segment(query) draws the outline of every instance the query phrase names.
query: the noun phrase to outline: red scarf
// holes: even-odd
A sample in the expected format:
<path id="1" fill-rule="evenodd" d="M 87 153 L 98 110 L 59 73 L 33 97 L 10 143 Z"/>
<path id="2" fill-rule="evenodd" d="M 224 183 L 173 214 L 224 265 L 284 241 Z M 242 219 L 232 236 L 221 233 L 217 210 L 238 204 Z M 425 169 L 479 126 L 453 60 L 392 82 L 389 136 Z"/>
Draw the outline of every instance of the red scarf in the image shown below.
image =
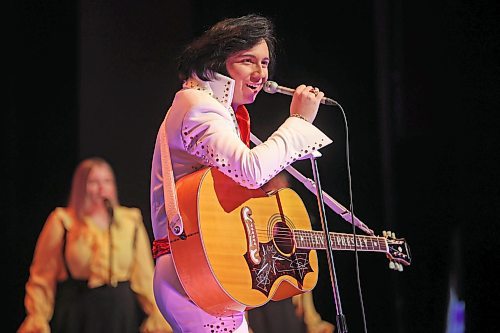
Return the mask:
<path id="1" fill-rule="evenodd" d="M 237 109 L 235 113 L 236 118 L 238 125 L 240 133 L 240 137 L 243 142 L 249 147 L 250 147 L 250 120 L 248 111 L 244 105 L 240 105 Z"/>

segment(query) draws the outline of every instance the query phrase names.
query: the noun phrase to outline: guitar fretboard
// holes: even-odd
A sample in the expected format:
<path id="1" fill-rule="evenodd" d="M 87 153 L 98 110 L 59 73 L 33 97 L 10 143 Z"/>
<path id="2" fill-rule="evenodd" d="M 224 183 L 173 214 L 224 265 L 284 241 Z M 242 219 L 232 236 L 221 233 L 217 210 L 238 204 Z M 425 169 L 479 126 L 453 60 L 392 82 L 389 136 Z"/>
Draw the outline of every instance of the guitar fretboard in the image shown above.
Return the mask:
<path id="1" fill-rule="evenodd" d="M 355 248 L 359 251 L 387 252 L 387 242 L 384 237 L 356 235 L 356 245 L 354 239 L 354 235 L 350 234 L 336 233 L 329 233 L 330 237 L 331 245 L 334 250 L 354 250 Z M 293 230 L 294 237 L 297 248 L 314 249 L 326 249 L 327 247 L 326 240 L 322 231 L 298 230 Z"/>

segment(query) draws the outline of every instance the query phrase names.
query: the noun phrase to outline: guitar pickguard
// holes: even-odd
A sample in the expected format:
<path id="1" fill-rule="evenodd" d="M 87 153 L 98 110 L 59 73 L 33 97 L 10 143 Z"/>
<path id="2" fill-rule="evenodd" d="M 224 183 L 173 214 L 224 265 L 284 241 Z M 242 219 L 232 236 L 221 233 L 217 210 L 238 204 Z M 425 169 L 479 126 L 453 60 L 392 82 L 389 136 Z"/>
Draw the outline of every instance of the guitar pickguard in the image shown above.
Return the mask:
<path id="1" fill-rule="evenodd" d="M 309 255 L 310 249 L 299 249 L 288 257 L 279 252 L 272 240 L 267 243 L 259 244 L 261 259 L 260 264 L 254 264 L 248 252 L 244 255 L 252 277 L 252 288 L 260 291 L 268 297 L 272 286 L 277 279 L 282 276 L 290 276 L 297 280 L 300 288 L 303 284 L 304 278 L 308 272 L 312 272 L 312 268 L 309 261 Z"/>

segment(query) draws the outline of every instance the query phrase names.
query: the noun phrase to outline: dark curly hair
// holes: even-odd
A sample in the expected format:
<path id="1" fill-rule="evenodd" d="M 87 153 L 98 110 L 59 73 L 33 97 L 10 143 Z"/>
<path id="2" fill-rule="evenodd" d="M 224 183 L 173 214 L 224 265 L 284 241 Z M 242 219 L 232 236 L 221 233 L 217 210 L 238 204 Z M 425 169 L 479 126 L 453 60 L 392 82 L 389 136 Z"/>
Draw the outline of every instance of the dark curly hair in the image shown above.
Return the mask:
<path id="1" fill-rule="evenodd" d="M 269 50 L 270 60 L 268 69 L 270 77 L 274 68 L 275 60 L 275 52 L 277 40 L 274 34 L 274 26 L 270 19 L 256 14 L 250 14 L 244 16 L 233 18 L 227 18 L 218 22 L 189 44 L 180 55 L 178 62 L 178 72 L 180 80 L 185 80 L 194 74 L 204 81 L 212 80 L 215 72 L 227 75 L 226 64 L 226 60 L 232 55 L 238 52 L 250 49 L 259 43 L 263 40 L 266 42 Z"/>

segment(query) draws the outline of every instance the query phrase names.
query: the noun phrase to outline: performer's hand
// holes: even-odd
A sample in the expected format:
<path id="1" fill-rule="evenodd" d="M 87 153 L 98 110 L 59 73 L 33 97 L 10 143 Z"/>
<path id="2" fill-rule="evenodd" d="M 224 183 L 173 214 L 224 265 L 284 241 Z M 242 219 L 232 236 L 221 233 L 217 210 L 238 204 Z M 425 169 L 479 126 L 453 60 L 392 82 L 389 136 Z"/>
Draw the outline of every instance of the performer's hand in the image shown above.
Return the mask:
<path id="1" fill-rule="evenodd" d="M 319 89 L 311 86 L 306 86 L 302 84 L 296 88 L 292 100 L 290 108 L 290 115 L 298 115 L 302 117 L 309 122 L 313 122 L 317 114 L 318 110 L 321 100 L 324 96 L 323 92 L 319 91 Z"/>

